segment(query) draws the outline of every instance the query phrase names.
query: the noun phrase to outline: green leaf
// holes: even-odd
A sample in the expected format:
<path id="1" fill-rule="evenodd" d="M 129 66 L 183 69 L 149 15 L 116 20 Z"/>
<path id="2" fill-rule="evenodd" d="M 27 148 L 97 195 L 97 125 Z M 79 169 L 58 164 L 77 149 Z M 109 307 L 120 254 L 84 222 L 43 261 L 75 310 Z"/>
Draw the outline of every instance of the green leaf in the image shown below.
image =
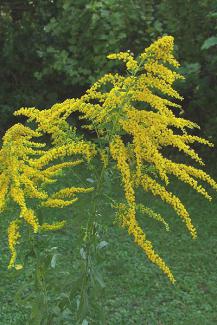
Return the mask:
<path id="1" fill-rule="evenodd" d="M 79 302 L 78 309 L 78 316 L 79 320 L 83 321 L 87 315 L 89 310 L 89 306 L 88 295 L 86 291 L 82 293 L 82 295 Z"/>
<path id="2" fill-rule="evenodd" d="M 101 288 L 105 288 L 106 286 L 104 281 L 102 277 L 102 274 L 100 273 L 95 269 L 93 275 L 94 273 L 94 276 L 96 280 L 99 284 Z"/>
<path id="3" fill-rule="evenodd" d="M 107 246 L 108 244 L 109 243 L 105 241 L 101 241 L 97 246 L 98 249 L 101 249 Z"/>
<path id="4" fill-rule="evenodd" d="M 54 254 L 51 260 L 51 267 L 54 268 L 56 267 L 56 263 L 58 254 Z"/>
<path id="5" fill-rule="evenodd" d="M 83 247 L 80 249 L 80 254 L 83 259 L 85 260 L 87 257 L 86 258 L 86 253 Z"/>
<path id="6" fill-rule="evenodd" d="M 217 18 L 217 12 L 213 12 L 209 14 L 208 13 L 208 17 L 215 18 Z"/>
<path id="7" fill-rule="evenodd" d="M 82 284 L 83 278 L 81 275 L 79 278 L 69 284 L 70 286 L 70 290 L 69 299 L 72 300 L 75 298 L 77 292 L 80 291 L 80 288 Z"/>
<path id="8" fill-rule="evenodd" d="M 203 50 L 209 49 L 209 48 L 214 46 L 217 45 L 217 38 L 216 36 L 212 36 L 214 37 L 211 37 L 205 40 L 202 46 L 201 47 L 202 51 Z"/>

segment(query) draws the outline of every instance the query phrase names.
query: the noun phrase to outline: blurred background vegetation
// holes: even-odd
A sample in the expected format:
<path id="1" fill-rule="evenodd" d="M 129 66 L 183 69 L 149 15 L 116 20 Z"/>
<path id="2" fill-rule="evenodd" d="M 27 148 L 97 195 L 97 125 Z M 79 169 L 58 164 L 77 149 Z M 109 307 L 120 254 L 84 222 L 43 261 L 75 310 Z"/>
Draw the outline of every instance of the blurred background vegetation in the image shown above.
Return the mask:
<path id="1" fill-rule="evenodd" d="M 0 91 L 0 114 L 1 136 L 9 125 L 13 123 L 12 112 L 22 106 L 46 108 L 58 101 L 80 95 L 92 82 L 105 73 L 117 69 L 116 63 L 107 60 L 106 55 L 111 52 L 131 49 L 136 55 L 154 40 L 166 33 L 175 36 L 176 54 L 182 66 L 182 72 L 186 77 L 186 81 L 176 85 L 185 98 L 184 102 L 185 116 L 197 122 L 201 127 L 203 136 L 210 137 L 217 145 L 217 58 L 216 54 L 217 36 L 217 4 L 216 0 L 124 0 L 21 0 L 0 0 L 0 44 L 1 48 L 0 57 L 1 80 Z"/>

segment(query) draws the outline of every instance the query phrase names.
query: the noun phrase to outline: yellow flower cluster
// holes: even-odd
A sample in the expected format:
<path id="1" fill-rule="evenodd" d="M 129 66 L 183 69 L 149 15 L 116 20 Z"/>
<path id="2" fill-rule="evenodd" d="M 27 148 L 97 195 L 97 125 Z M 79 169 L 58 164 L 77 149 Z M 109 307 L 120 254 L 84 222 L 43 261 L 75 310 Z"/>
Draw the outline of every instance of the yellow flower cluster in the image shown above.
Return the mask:
<path id="1" fill-rule="evenodd" d="M 15 116 L 24 115 L 29 118 L 29 121 L 35 121 L 37 124 L 37 130 L 40 132 L 46 133 L 50 135 L 52 139 L 53 145 L 62 145 L 68 142 L 74 138 L 74 132 L 73 128 L 69 126 L 67 122 L 60 118 L 63 112 L 68 109 L 69 105 L 72 104 L 73 100 L 69 101 L 66 101 L 60 105 L 56 104 L 50 109 L 45 110 L 41 110 L 34 108 L 21 108 L 13 114 L 17 115 Z"/>
<path id="2" fill-rule="evenodd" d="M 187 227 L 191 234 L 193 238 L 196 238 L 196 230 L 192 224 L 188 213 L 184 206 L 178 197 L 177 197 L 170 192 L 169 192 L 161 185 L 158 182 L 147 175 L 144 175 L 141 179 L 140 185 L 141 184 L 145 191 L 151 191 L 153 195 L 158 196 L 164 201 L 172 206 L 177 213 L 185 222 Z"/>
<path id="3" fill-rule="evenodd" d="M 127 70 L 133 72 L 137 70 L 138 68 L 138 63 L 134 58 L 132 54 L 128 52 L 118 52 L 120 53 L 115 54 L 117 53 L 110 54 L 106 57 L 113 60 L 116 59 L 122 61 L 126 63 Z"/>
<path id="4" fill-rule="evenodd" d="M 40 169 L 47 165 L 56 159 L 67 157 L 80 154 L 84 156 L 88 162 L 95 154 L 95 146 L 90 144 L 83 141 L 78 141 L 80 142 L 74 142 L 56 147 L 52 148 L 45 153 L 40 157 L 38 159 L 34 159 L 30 160 L 30 165 Z"/>
<path id="5" fill-rule="evenodd" d="M 145 214 L 150 217 L 158 221 L 164 225 L 166 230 L 167 231 L 171 230 L 170 229 L 169 225 L 162 216 L 158 213 L 157 213 L 150 208 L 146 207 L 142 204 L 138 204 L 136 207 L 138 211 L 139 211 L 144 214 Z"/>
<path id="6" fill-rule="evenodd" d="M 16 249 L 16 245 L 18 241 L 19 238 L 21 237 L 19 231 L 19 220 L 15 219 L 17 220 L 13 220 L 9 225 L 8 230 L 8 242 L 11 253 L 11 258 L 9 263 L 8 268 L 9 269 L 13 267 L 15 267 L 16 257 L 17 256 Z"/>
<path id="7" fill-rule="evenodd" d="M 63 221 L 57 222 L 53 224 L 50 224 L 44 223 L 40 226 L 40 230 L 45 231 L 53 231 L 61 229 L 65 226 L 66 222 L 64 219 Z"/>
<path id="8" fill-rule="evenodd" d="M 126 198 L 130 206 L 134 206 L 135 204 L 135 193 L 133 187 L 133 183 L 131 175 L 130 167 L 127 160 L 128 160 L 128 156 L 127 151 L 123 142 L 119 136 L 116 136 L 113 140 L 110 145 L 110 150 L 112 157 L 116 162 L 117 160 L 117 167 L 118 169 L 121 173 L 123 181 Z"/>
<path id="9" fill-rule="evenodd" d="M 144 51 L 140 56 L 141 61 L 151 60 L 153 59 L 157 61 L 161 61 L 164 63 L 168 63 L 174 66 L 175 67 L 179 67 L 180 64 L 177 61 L 174 57 L 173 54 L 174 42 L 174 38 L 171 36 L 165 36 L 161 38 L 160 38 L 152 44 L 147 48 Z"/>
<path id="10" fill-rule="evenodd" d="M 42 203 L 43 206 L 48 207 L 61 207 L 68 206 L 74 203 L 78 200 L 78 198 L 74 198 L 75 193 L 86 193 L 94 190 L 94 188 L 84 188 L 76 187 L 78 188 L 72 187 L 70 188 L 66 188 L 62 189 L 59 191 L 52 194 L 46 201 Z M 71 200 L 67 200 L 64 198 L 71 198 Z"/>
<path id="11" fill-rule="evenodd" d="M 175 279 L 172 273 L 161 257 L 154 251 L 152 244 L 149 240 L 146 239 L 146 235 L 142 229 L 138 224 L 137 220 L 136 219 L 136 215 L 135 206 L 133 207 L 128 208 L 125 204 L 120 204 L 118 208 L 118 217 L 122 222 L 122 226 L 128 228 L 128 233 L 134 237 L 134 240 L 137 245 L 143 249 L 150 261 L 157 265 L 168 277 L 172 283 L 175 283 Z M 161 217 L 158 214 L 157 218 Z M 153 212 L 151 212 L 152 216 L 153 216 Z M 148 213 L 150 216 L 150 211 Z M 147 214 L 147 209 L 146 212 Z"/>
<path id="12" fill-rule="evenodd" d="M 109 163 L 109 159 L 107 150 L 105 149 L 101 149 L 100 147 L 99 151 L 100 157 L 103 164 L 105 168 L 107 167 Z"/>
<path id="13" fill-rule="evenodd" d="M 138 224 L 136 217 L 137 206 L 135 193 L 141 188 L 158 196 L 164 201 L 172 206 L 185 223 L 193 238 L 196 238 L 196 231 L 188 213 L 181 201 L 166 188 L 169 182 L 169 176 L 173 175 L 193 188 L 208 199 L 212 199 L 205 189 L 199 184 L 197 179 L 207 182 L 215 189 L 217 189 L 217 183 L 203 171 L 191 166 L 174 162 L 165 156 L 163 149 L 169 147 L 174 147 L 203 166 L 203 161 L 190 145 L 196 142 L 210 146 L 212 146 L 211 142 L 188 133 L 189 129 L 199 128 L 197 124 L 180 117 L 177 117 L 173 110 L 182 107 L 176 102 L 183 99 L 173 87 L 175 81 L 183 78 L 177 71 L 179 64 L 173 55 L 174 39 L 170 36 L 164 36 L 145 49 L 143 53 L 136 58 L 129 52 L 122 52 L 115 54 L 110 54 L 107 58 L 121 60 L 126 64 L 127 76 L 119 74 L 107 74 L 100 79 L 80 98 L 66 100 L 62 103 L 56 104 L 49 109 L 40 111 L 34 108 L 23 108 L 16 113 L 18 115 L 22 114 L 37 123 L 36 131 L 50 134 L 53 140 L 54 147 L 38 158 L 29 160 L 27 175 L 31 175 L 31 167 L 40 170 L 40 178 L 50 179 L 50 174 L 57 172 L 48 168 L 44 172 L 43 167 L 58 157 L 63 157 L 74 154 L 83 155 L 88 161 L 98 153 L 103 163 L 107 167 L 109 158 L 113 160 L 121 175 L 126 201 L 125 209 L 121 210 L 122 219 L 122 225 L 128 228 L 128 232 L 134 236 L 135 241 L 146 253 L 150 260 L 158 265 L 168 276 L 173 283 L 174 277 L 166 264 L 154 251 L 151 244 Z M 96 145 L 80 139 L 76 140 L 75 131 L 71 129 L 68 121 L 76 111 L 89 124 L 84 127 L 94 131 L 105 146 L 106 151 L 101 147 L 97 150 Z M 150 216 L 163 223 L 168 230 L 166 221 L 147 207 L 143 207 L 142 211 Z M 62 198 L 57 195 L 47 199 L 48 206 L 62 206 Z M 1 182 L 0 196 L 4 197 L 8 191 L 7 178 L 3 176 Z M 29 192 L 37 196 L 38 192 L 25 182 Z M 149 166 L 154 167 L 155 175 L 150 172 Z M 22 206 L 23 197 L 16 200 Z M 40 193 L 41 200 L 45 193 Z"/>
<path id="14" fill-rule="evenodd" d="M 173 282 L 175 281 L 173 276 L 171 272 L 164 262 L 155 252 L 152 246 L 151 242 L 146 239 L 146 236 L 139 225 L 136 219 L 136 204 L 134 187 L 129 164 L 128 161 L 128 155 L 125 146 L 120 137 L 116 136 L 110 146 L 111 156 L 112 154 L 113 159 L 117 161 L 117 167 L 121 174 L 123 182 L 126 200 L 127 200 L 128 206 L 124 206 L 124 209 L 119 214 L 122 218 L 122 225 L 127 227 L 129 234 L 132 234 L 136 243 L 144 250 L 149 259 L 159 267 L 169 278 Z M 150 214 L 159 220 L 163 220 L 159 214 L 155 214 L 150 209 L 145 211 L 150 215 Z M 141 211 L 145 212 L 144 207 Z"/>
<path id="15" fill-rule="evenodd" d="M 39 130 L 35 131 L 21 124 L 16 124 L 9 129 L 3 138 L 3 144 L 0 150 L 0 211 L 2 212 L 10 203 L 11 199 L 20 207 L 20 218 L 19 222 L 16 220 L 11 222 L 8 229 L 8 233 L 9 247 L 11 251 L 11 260 L 9 264 L 9 268 L 15 266 L 16 254 L 15 246 L 18 239 L 20 237 L 18 223 L 24 220 L 30 225 L 35 233 L 41 230 L 54 230 L 64 226 L 64 222 L 56 223 L 52 225 L 41 225 L 34 210 L 29 207 L 32 198 L 38 200 L 38 206 L 61 207 L 67 206 L 78 200 L 75 196 L 70 200 L 65 200 L 64 197 L 71 197 L 77 193 L 84 193 L 93 190 L 93 188 L 77 188 L 73 187 L 63 189 L 56 193 L 50 194 L 44 190 L 44 186 L 57 181 L 56 177 L 64 168 L 74 166 L 81 163 L 82 159 L 78 160 L 59 163 L 55 163 L 56 159 L 73 156 L 75 154 L 82 153 L 88 160 L 92 154 L 92 146 L 82 142 L 60 145 L 54 148 L 46 149 L 43 143 L 31 141 L 33 138 L 42 136 Z"/>

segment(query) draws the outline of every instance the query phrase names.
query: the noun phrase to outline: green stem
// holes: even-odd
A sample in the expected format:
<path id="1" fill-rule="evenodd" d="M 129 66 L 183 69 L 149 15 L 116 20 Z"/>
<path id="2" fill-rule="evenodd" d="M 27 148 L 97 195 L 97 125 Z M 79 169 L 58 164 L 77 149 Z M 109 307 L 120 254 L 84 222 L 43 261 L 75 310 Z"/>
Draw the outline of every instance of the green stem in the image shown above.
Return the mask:
<path id="1" fill-rule="evenodd" d="M 45 305 L 45 310 L 43 307 L 43 311 L 44 313 L 44 310 L 46 315 L 43 316 L 48 316 L 49 307 L 48 304 L 48 295 L 47 291 L 45 278 L 43 270 L 43 265 L 42 265 L 40 257 L 38 251 L 37 243 L 35 243 L 35 238 L 32 236 L 36 236 L 34 234 L 30 233 L 30 230 L 28 230 L 29 240 L 31 244 L 31 246 L 35 259 L 35 280 L 34 282 L 36 293 L 38 293 L 42 294 L 43 298 L 43 301 Z M 39 304 L 41 304 L 41 301 L 39 301 Z"/>

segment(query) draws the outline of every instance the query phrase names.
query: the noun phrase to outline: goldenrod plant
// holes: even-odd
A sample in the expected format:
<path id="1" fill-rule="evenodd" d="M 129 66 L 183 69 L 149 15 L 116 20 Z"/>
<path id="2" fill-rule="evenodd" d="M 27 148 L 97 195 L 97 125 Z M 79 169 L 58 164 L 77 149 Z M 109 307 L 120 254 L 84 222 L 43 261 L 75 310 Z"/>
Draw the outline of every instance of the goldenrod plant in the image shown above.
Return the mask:
<path id="1" fill-rule="evenodd" d="M 183 99 L 174 88 L 174 83 L 178 80 L 185 79 L 178 72 L 179 64 L 173 55 L 174 41 L 173 36 L 164 36 L 156 41 L 137 57 L 129 51 L 107 55 L 109 60 L 118 60 L 125 65 L 126 72 L 122 74 L 118 73 L 110 73 L 105 75 L 92 85 L 81 98 L 68 99 L 61 103 L 55 104 L 51 108 L 42 110 L 35 108 L 21 108 L 14 114 L 26 116 L 29 122 L 35 122 L 35 130 L 19 125 L 11 128 L 5 136 L 1 157 L 10 157 L 11 150 L 16 152 L 12 161 L 15 167 L 10 170 L 11 182 L 7 177 L 7 158 L 1 166 L 1 206 L 5 204 L 6 194 L 10 192 L 11 197 L 19 204 L 21 212 L 21 220 L 26 220 L 36 232 L 41 228 L 51 227 L 43 225 L 39 227 L 36 216 L 27 207 L 24 199 L 26 195 L 37 198 L 41 204 L 50 207 L 61 207 L 74 202 L 74 193 L 85 192 L 93 189 L 64 189 L 48 197 L 47 193 L 39 191 L 35 186 L 36 182 L 47 183 L 59 169 L 75 164 L 79 161 L 67 162 L 44 168 L 56 158 L 63 158 L 73 155 L 82 155 L 90 162 L 94 156 L 101 164 L 101 170 L 97 171 L 97 180 L 91 201 L 92 209 L 87 221 L 87 230 L 84 239 L 83 256 L 85 256 L 86 272 L 90 272 L 90 268 L 88 256 L 96 251 L 96 215 L 98 211 L 98 194 L 102 192 L 106 184 L 103 183 L 106 170 L 116 169 L 120 175 L 125 199 L 119 202 L 114 202 L 117 217 L 121 226 L 126 228 L 129 234 L 133 236 L 135 242 L 145 253 L 151 262 L 155 263 L 167 276 L 171 282 L 175 284 L 175 277 L 167 264 L 155 251 L 152 243 L 138 222 L 137 213 L 142 213 L 163 223 L 168 232 L 169 224 L 163 216 L 137 199 L 139 191 L 150 192 L 164 201 L 172 207 L 185 224 L 193 239 L 197 238 L 197 232 L 186 208 L 179 198 L 168 189 L 171 176 L 175 176 L 190 186 L 210 201 L 211 197 L 199 181 L 206 182 L 217 191 L 217 183 L 203 170 L 186 163 L 178 163 L 167 157 L 164 148 L 173 147 L 202 166 L 204 163 L 192 146 L 195 142 L 213 147 L 212 143 L 193 134 L 191 130 L 200 128 L 197 124 L 181 117 L 182 109 L 178 102 Z M 71 127 L 74 113 L 79 113 L 79 118 L 84 121 L 83 128 L 95 134 L 94 140 L 85 141 L 85 131 L 83 137 L 77 135 L 75 127 Z M 30 142 L 31 136 L 36 137 L 47 133 L 51 138 L 51 148 L 42 149 L 40 144 Z M 18 231 L 19 223 L 16 219 L 9 227 L 10 238 L 9 244 L 13 253 L 13 247 L 19 236 Z M 89 291 L 82 288 L 84 294 L 80 293 L 80 304 Z M 85 283 L 88 287 L 88 275 Z M 94 249 L 89 249 L 94 242 Z M 14 264 L 14 256 L 10 264 Z M 36 154 L 36 158 L 29 157 Z M 17 175 L 19 169 L 21 174 Z M 68 197 L 68 201 L 63 200 Z"/>

